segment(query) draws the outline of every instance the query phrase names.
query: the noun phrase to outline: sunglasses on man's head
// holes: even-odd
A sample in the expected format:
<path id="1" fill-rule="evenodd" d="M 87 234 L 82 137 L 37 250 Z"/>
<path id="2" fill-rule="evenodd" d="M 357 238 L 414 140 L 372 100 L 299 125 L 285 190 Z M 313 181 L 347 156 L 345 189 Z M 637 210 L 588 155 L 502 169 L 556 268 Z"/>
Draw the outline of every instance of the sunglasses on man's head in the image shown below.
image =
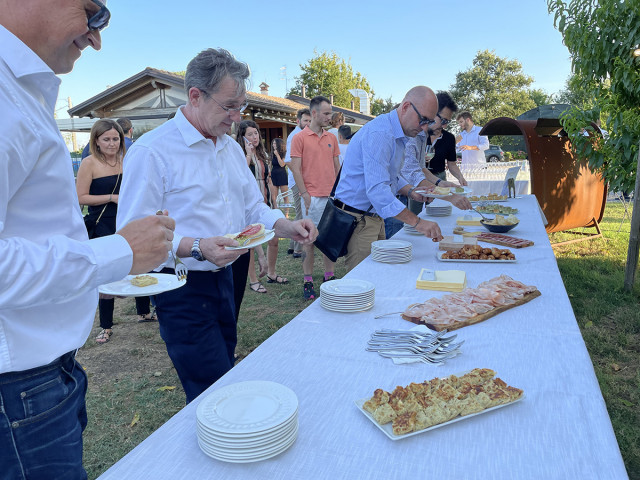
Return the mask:
<path id="1" fill-rule="evenodd" d="M 104 3 L 98 0 L 93 0 L 91 1 L 99 7 L 99 11 L 92 15 L 87 17 L 88 27 L 90 31 L 100 31 L 107 27 L 110 19 L 110 12 Z"/>
<path id="2" fill-rule="evenodd" d="M 410 102 L 411 105 L 415 111 L 419 118 L 419 125 L 422 126 L 426 125 L 427 126 L 431 126 L 435 124 L 436 120 L 431 119 L 420 114 L 420 113 L 412 102 Z"/>

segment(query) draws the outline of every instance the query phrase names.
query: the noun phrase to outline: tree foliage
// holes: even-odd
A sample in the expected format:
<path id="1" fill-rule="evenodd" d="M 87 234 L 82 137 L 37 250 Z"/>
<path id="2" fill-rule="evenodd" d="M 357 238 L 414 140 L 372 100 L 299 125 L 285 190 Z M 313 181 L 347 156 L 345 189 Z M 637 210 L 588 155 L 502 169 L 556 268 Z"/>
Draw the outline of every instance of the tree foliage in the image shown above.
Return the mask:
<path id="1" fill-rule="evenodd" d="M 465 71 L 457 73 L 455 82 L 450 89 L 451 93 L 461 110 L 469 110 L 472 114 L 476 124 L 483 125 L 493 118 L 502 116 L 515 117 L 537 106 L 529 93 L 529 87 L 533 82 L 533 78 L 524 74 L 522 70 L 522 65 L 516 60 L 511 60 L 497 56 L 494 52 L 486 50 L 478 52 L 473 61 L 473 66 Z"/>
<path id="2" fill-rule="evenodd" d="M 561 33 L 572 58 L 573 78 L 569 81 L 580 86 L 580 90 L 593 100 L 593 104 L 577 105 L 562 116 L 560 120 L 571 139 L 573 148 L 579 157 L 588 159 L 591 169 L 600 172 L 614 190 L 630 190 L 634 186 L 640 131 L 640 58 L 633 56 L 632 51 L 639 47 L 640 29 L 640 11 L 637 0 L 548 0 L 549 13 L 554 13 L 554 25 Z M 594 135 L 590 122 L 594 122 L 600 118 L 610 135 L 607 140 Z M 587 138 L 579 133 L 585 126 L 591 135 Z"/>
<path id="3" fill-rule="evenodd" d="M 549 94 L 545 91 L 541 89 L 530 89 L 528 93 L 530 98 L 535 104 L 538 108 L 539 106 L 551 104 L 555 103 L 555 98 L 553 94 Z"/>
<path id="4" fill-rule="evenodd" d="M 374 93 L 365 76 L 354 70 L 350 63 L 339 57 L 337 53 L 324 51 L 320 53 L 314 50 L 314 57 L 305 64 L 300 66 L 302 72 L 299 77 L 295 77 L 296 83 L 289 93 L 302 95 L 302 85 L 306 85 L 306 96 L 310 98 L 318 95 L 322 95 L 328 98 L 333 95 L 335 105 L 351 109 L 351 101 L 354 100 L 356 111 L 359 107 L 359 99 L 351 95 L 348 90 L 358 88 L 369 92 L 373 98 Z"/>
<path id="5" fill-rule="evenodd" d="M 371 115 L 376 116 L 386 113 L 390 112 L 394 107 L 394 103 L 391 96 L 386 99 L 378 98 L 374 98 L 371 102 Z"/>
<path id="6" fill-rule="evenodd" d="M 567 80 L 565 84 L 565 88 L 559 92 L 557 97 L 558 103 L 568 104 L 583 110 L 588 110 L 592 109 L 595 103 L 595 93 L 590 89 L 585 87 L 581 83 L 580 77 L 572 74 Z"/>

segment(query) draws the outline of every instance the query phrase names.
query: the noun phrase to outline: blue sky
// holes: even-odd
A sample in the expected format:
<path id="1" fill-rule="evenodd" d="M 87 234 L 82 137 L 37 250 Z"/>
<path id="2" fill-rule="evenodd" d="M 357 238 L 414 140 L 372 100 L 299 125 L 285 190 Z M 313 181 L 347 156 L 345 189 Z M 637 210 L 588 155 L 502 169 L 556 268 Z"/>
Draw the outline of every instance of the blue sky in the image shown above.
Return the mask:
<path id="1" fill-rule="evenodd" d="M 300 72 L 299 66 L 314 56 L 314 51 L 334 51 L 365 76 L 378 97 L 400 100 L 410 87 L 422 84 L 437 90 L 449 88 L 458 72 L 470 68 L 477 51 L 488 49 L 500 56 L 518 60 L 523 66 L 523 71 L 534 78 L 534 86 L 553 94 L 562 89 L 570 71 L 570 58 L 561 36 L 553 27 L 553 18 L 548 14 L 545 0 L 500 0 L 484 3 L 467 0 L 437 2 L 372 0 L 350 9 L 345 2 L 327 1 L 317 4 L 306 2 L 270 2 L 244 1 L 242 8 L 214 0 L 160 1 L 146 2 L 111 0 L 108 5 L 112 13 L 111 25 L 103 32 L 103 47 L 101 52 L 86 49 L 70 74 L 63 75 L 58 106 L 58 118 L 67 118 L 67 96 L 76 105 L 148 67 L 176 71 L 184 70 L 189 60 L 205 47 L 224 47 L 251 66 L 252 72 L 252 91 L 259 91 L 258 85 L 264 81 L 269 84 L 270 95 L 285 96 L 285 82 L 279 69 L 286 64 L 289 89 Z"/>

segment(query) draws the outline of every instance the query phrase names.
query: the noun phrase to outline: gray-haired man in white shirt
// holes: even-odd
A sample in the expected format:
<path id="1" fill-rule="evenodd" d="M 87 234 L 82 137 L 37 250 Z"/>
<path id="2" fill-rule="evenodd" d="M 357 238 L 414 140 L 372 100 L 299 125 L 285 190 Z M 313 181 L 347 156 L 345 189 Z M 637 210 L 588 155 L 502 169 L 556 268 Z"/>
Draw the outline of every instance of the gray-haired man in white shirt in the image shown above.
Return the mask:
<path id="1" fill-rule="evenodd" d="M 174 221 L 166 216 L 150 216 L 122 227 L 115 235 L 88 240 L 75 189 L 70 155 L 53 118 L 60 81 L 55 75 L 70 72 L 83 49 L 89 46 L 97 50 L 101 47 L 100 30 L 107 25 L 110 14 L 103 4 L 95 0 L 69 0 L 57 2 L 46 0 L 0 0 L 0 125 L 4 136 L 0 146 L 0 325 L 0 477 L 5 478 L 49 479 L 54 478 L 87 478 L 82 463 L 82 434 L 87 422 L 85 403 L 87 376 L 75 360 L 75 351 L 84 344 L 92 327 L 98 298 L 97 286 L 121 279 L 127 275 L 147 272 L 166 259 L 173 235 Z"/>
<path id="2" fill-rule="evenodd" d="M 239 122 L 246 105 L 246 82 L 250 74 L 248 66 L 223 49 L 207 49 L 190 61 L 185 73 L 185 87 L 188 97 L 187 105 L 178 109 L 174 118 L 138 139 L 126 153 L 117 219 L 117 224 L 124 224 L 159 208 L 167 208 L 177 221 L 174 242 L 177 256 L 183 257 L 189 271 L 186 285 L 176 290 L 156 295 L 156 303 L 160 332 L 185 391 L 187 402 L 191 401 L 233 367 L 236 342 L 236 320 L 231 263 L 248 250 L 228 249 L 238 246 L 238 242 L 224 235 L 241 231 L 247 224 L 262 223 L 280 238 L 292 238 L 302 243 L 312 243 L 318 233 L 310 220 L 291 222 L 277 209 L 270 209 L 265 203 L 239 144 L 226 134 L 233 122 Z M 164 266 L 170 272 L 173 264 Z"/>

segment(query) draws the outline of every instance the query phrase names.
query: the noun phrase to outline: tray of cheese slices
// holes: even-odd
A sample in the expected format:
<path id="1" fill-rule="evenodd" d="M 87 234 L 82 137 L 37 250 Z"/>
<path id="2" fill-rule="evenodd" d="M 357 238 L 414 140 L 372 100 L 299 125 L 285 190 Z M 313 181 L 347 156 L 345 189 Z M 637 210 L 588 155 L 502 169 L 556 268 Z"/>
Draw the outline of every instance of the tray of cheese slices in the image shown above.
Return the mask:
<path id="1" fill-rule="evenodd" d="M 372 397 L 360 399 L 355 402 L 364 415 L 392 440 L 396 440 L 423 433 L 513 404 L 524 399 L 524 391 L 509 385 L 496 376 L 496 372 L 486 368 L 477 368 L 468 372 L 443 378 L 435 378 L 419 383 L 412 383 L 406 387 L 398 386 L 390 393 L 380 388 L 375 390 Z"/>

